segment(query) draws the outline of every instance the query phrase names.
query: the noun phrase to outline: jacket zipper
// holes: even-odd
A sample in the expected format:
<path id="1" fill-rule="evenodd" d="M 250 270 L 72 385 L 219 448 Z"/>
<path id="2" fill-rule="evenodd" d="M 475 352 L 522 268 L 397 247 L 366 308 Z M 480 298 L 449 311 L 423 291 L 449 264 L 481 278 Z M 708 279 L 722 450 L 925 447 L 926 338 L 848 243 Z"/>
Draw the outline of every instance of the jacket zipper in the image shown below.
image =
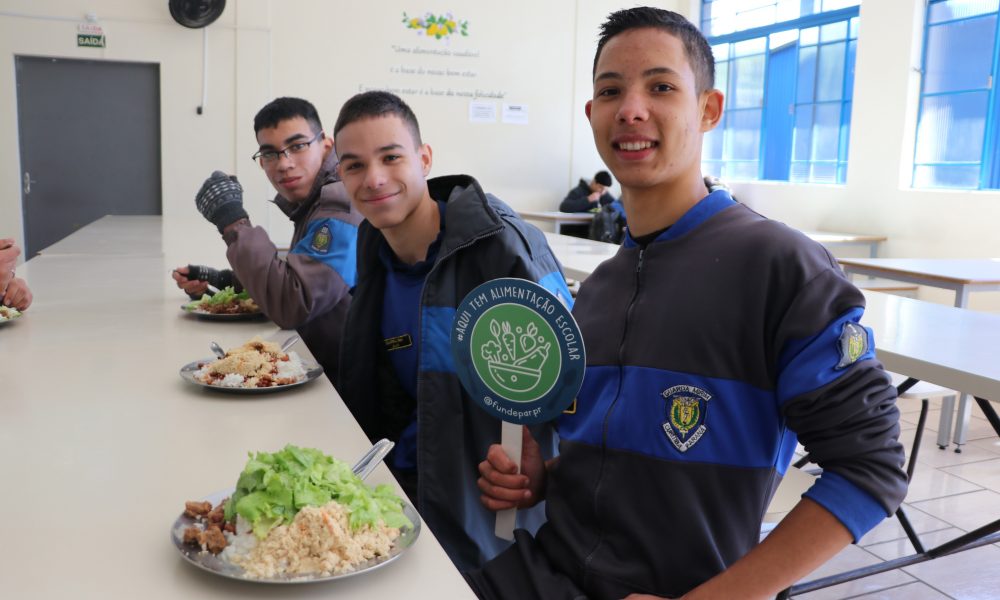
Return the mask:
<path id="1" fill-rule="evenodd" d="M 615 397 L 605 414 L 602 429 L 601 457 L 597 480 L 594 490 L 593 505 L 594 513 L 600 523 L 600 516 L 599 497 L 607 455 L 607 443 L 610 418 L 622 394 L 624 378 L 624 359 L 625 345 L 632 313 L 641 288 L 641 276 L 646 248 L 642 247 L 639 251 L 638 260 L 635 271 L 635 286 L 626 313 L 626 318 L 619 347 L 618 356 L 619 380 Z M 598 550 L 603 544 L 605 533 L 603 523 L 599 527 L 598 539 L 593 548 L 588 554 L 584 562 L 584 570 L 587 571 Z"/>
<path id="2" fill-rule="evenodd" d="M 421 348 L 423 340 L 422 327 L 423 308 L 425 304 L 425 296 L 427 283 L 438 268 L 439 265 L 459 251 L 487 238 L 494 236 L 502 230 L 502 226 L 496 229 L 473 238 L 454 248 L 446 254 L 438 257 L 425 277 L 420 294 L 420 303 L 418 307 L 418 325 L 417 329 L 420 333 L 421 342 L 417 347 L 416 361 L 417 365 L 417 379 L 416 384 L 417 398 L 415 398 L 417 421 L 417 455 L 416 460 L 417 472 L 420 473 L 420 440 L 419 411 L 420 405 L 419 401 L 423 370 L 421 366 Z M 423 478 L 417 476 L 417 506 L 422 505 Z"/>

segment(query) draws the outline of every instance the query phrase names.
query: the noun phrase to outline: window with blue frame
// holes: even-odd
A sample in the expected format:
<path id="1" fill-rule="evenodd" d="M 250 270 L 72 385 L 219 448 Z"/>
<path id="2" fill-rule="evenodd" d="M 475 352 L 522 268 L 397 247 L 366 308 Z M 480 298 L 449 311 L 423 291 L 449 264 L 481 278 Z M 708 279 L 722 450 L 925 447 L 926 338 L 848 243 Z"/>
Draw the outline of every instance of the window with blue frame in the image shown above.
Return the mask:
<path id="1" fill-rule="evenodd" d="M 706 136 L 702 162 L 704 171 L 728 179 L 759 179 L 822 183 L 844 183 L 846 175 L 855 60 L 859 21 L 859 0 L 703 0 L 702 29 L 712 46 L 716 61 L 716 86 L 726 94 L 724 116 L 718 127 Z"/>
<path id="2" fill-rule="evenodd" d="M 916 136 L 912 185 L 916 187 L 937 187 L 973 189 L 1000 188 L 1000 156 L 996 120 L 1000 115 L 1000 96 L 994 93 L 993 84 L 998 68 L 998 0 L 930 0 L 927 7 L 920 102 Z"/>

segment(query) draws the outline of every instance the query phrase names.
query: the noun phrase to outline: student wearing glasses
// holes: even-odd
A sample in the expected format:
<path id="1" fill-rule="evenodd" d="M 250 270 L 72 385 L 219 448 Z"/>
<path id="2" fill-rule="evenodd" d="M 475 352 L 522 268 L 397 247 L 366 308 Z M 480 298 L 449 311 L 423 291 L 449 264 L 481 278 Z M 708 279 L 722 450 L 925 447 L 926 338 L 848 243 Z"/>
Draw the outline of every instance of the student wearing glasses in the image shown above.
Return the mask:
<path id="1" fill-rule="evenodd" d="M 337 174 L 337 158 L 333 148 L 333 139 L 324 134 L 316 108 L 304 99 L 283 97 L 266 104 L 255 116 L 254 127 L 260 150 L 251 157 L 259 163 L 277 193 L 274 202 L 294 224 L 294 233 L 287 258 L 280 258 L 265 229 L 252 225 L 242 203 L 242 189 L 236 178 L 217 170 L 206 180 L 196 198 L 197 209 L 217 227 L 228 247 L 227 256 L 232 269 L 219 271 L 203 266 L 180 267 L 172 274 L 178 286 L 193 297 L 206 292 L 209 284 L 218 289 L 230 285 L 244 288 L 272 321 L 283 328 L 296 330 L 331 379 L 336 379 L 341 335 L 356 274 L 356 238 L 361 215 L 353 209 Z"/>

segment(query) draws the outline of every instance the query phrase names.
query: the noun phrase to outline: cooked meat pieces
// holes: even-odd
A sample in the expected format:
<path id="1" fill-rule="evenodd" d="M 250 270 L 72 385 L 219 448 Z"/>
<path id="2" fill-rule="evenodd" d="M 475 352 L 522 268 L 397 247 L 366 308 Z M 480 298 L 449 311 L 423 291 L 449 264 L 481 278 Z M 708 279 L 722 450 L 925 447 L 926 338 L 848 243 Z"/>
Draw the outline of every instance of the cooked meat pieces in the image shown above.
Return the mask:
<path id="1" fill-rule="evenodd" d="M 195 518 L 203 516 L 207 514 L 212 510 L 212 506 L 210 502 L 187 501 L 185 504 L 185 509 L 184 514 L 189 517 Z"/>
<path id="2" fill-rule="evenodd" d="M 194 545 L 201 546 L 201 530 L 197 527 L 191 526 L 183 531 L 183 543 L 187 545 Z"/>
<path id="3" fill-rule="evenodd" d="M 224 520 L 224 509 L 225 501 L 223 501 L 206 515 L 206 520 L 209 524 L 213 524 L 221 526 Z"/>
<path id="4" fill-rule="evenodd" d="M 207 550 L 213 554 L 218 554 L 226 547 L 227 543 L 226 538 L 218 526 L 212 525 L 202 534 L 202 543 Z"/>

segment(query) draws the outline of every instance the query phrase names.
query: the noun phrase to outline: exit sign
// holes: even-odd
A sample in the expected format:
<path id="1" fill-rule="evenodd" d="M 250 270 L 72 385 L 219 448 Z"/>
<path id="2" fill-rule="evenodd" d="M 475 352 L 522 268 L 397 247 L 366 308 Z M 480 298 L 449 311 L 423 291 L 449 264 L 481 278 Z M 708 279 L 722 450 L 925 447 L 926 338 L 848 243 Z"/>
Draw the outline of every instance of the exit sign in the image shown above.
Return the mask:
<path id="1" fill-rule="evenodd" d="M 78 24 L 77 29 L 77 47 L 83 47 L 106 48 L 106 40 L 103 29 L 96 19 L 95 15 L 88 15 L 88 21 Z"/>
<path id="2" fill-rule="evenodd" d="M 78 47 L 86 47 L 105 48 L 105 35 L 81 34 L 77 33 L 77 43 Z"/>

